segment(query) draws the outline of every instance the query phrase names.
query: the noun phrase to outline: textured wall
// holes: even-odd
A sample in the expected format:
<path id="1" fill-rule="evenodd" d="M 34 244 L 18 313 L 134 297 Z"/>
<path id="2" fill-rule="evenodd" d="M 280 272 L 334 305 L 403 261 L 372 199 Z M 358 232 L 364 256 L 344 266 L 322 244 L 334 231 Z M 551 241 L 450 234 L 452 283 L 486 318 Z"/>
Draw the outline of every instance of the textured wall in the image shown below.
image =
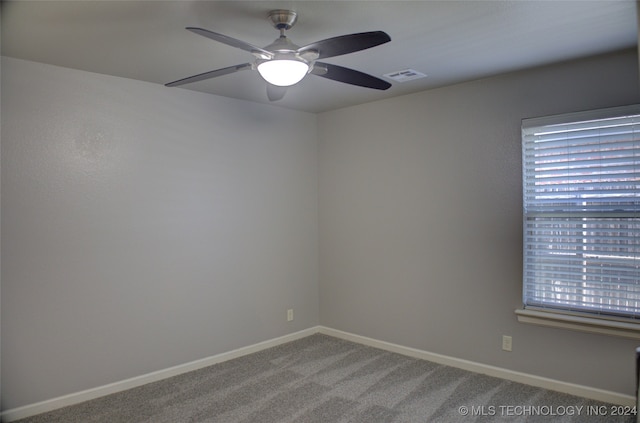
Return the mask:
<path id="1" fill-rule="evenodd" d="M 509 369 L 633 395 L 635 380 L 633 372 L 636 341 L 519 324 L 513 311 L 521 306 L 522 260 L 521 152 L 520 123 L 523 118 L 635 103 L 639 98 L 637 52 L 633 51 L 515 73 L 330 112 L 319 115 L 320 241 L 321 324 L 326 326 L 390 342 Z M 513 353 L 501 351 L 502 334 L 513 336 Z"/>
<path id="2" fill-rule="evenodd" d="M 7 409 L 110 383 L 220 353 L 318 324 L 317 252 L 317 160 L 315 115 L 196 93 L 190 91 L 4 58 L 2 64 L 2 348 L 3 409 Z M 295 321 L 286 323 L 287 308 L 295 308 Z"/>

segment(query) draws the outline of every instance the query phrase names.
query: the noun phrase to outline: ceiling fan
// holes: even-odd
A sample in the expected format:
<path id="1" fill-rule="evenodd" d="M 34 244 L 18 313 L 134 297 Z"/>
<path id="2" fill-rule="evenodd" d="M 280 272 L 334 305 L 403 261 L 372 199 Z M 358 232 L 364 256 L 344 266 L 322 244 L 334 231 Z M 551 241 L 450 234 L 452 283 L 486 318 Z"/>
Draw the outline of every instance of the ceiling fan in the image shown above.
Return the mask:
<path id="1" fill-rule="evenodd" d="M 332 64 L 316 61 L 318 60 L 355 52 L 373 47 L 391 41 L 390 37 L 383 31 L 377 31 L 349 34 L 319 41 L 300 47 L 289 40 L 285 35 L 285 31 L 293 27 L 297 20 L 297 13 L 289 10 L 271 10 L 268 15 L 273 26 L 280 31 L 280 36 L 272 43 L 263 48 L 258 47 L 240 40 L 200 28 L 188 27 L 186 29 L 199 35 L 249 52 L 255 56 L 254 63 L 244 63 L 199 74 L 164 84 L 168 87 L 178 86 L 221 76 L 245 70 L 258 70 L 259 74 L 267 81 L 267 95 L 270 101 L 276 101 L 283 98 L 288 87 L 301 81 L 308 73 L 343 83 L 380 90 L 387 90 L 392 85 L 386 81 L 359 71 Z"/>

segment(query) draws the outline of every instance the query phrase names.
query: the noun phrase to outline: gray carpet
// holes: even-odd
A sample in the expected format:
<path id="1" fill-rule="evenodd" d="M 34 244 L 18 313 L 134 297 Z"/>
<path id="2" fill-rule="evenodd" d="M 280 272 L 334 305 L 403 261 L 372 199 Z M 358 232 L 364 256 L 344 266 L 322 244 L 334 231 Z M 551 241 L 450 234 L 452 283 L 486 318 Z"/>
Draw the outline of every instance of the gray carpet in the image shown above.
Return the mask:
<path id="1" fill-rule="evenodd" d="M 235 423 L 307 423 L 360 422 L 364 423 L 395 422 L 539 422 L 634 422 L 635 417 L 611 417 L 611 405 L 533 387 L 404 356 L 323 335 L 318 334 L 243 357 L 112 395 L 25 419 L 20 423 L 138 423 L 214 422 Z"/>

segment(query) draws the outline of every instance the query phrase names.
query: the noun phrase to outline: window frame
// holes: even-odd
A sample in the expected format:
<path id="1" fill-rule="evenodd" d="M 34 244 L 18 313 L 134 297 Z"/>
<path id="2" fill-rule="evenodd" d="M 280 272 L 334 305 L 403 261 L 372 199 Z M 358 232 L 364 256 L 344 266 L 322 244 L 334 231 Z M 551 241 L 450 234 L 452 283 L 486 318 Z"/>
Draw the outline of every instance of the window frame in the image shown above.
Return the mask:
<path id="1" fill-rule="evenodd" d="M 609 314 L 599 314 L 595 311 L 581 311 L 571 307 L 563 308 L 557 302 L 554 306 L 525 305 L 527 284 L 525 272 L 527 268 L 526 262 L 527 256 L 527 213 L 525 209 L 525 134 L 531 128 L 550 125 L 570 124 L 571 123 L 605 119 L 628 115 L 640 115 L 640 104 L 563 114 L 522 120 L 522 147 L 523 161 L 522 166 L 523 188 L 523 267 L 522 288 L 523 306 L 515 311 L 519 322 L 545 326 L 571 329 L 581 331 L 626 337 L 627 338 L 640 339 L 640 310 L 631 317 L 618 316 Z"/>

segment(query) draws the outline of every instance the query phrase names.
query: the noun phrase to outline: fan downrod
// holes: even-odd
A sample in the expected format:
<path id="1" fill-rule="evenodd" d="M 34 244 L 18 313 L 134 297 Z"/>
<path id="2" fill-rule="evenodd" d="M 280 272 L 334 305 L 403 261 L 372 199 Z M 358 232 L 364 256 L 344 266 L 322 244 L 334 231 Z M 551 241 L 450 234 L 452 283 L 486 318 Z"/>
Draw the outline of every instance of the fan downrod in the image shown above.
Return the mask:
<path id="1" fill-rule="evenodd" d="M 297 13 L 291 10 L 277 9 L 278 10 L 273 10 L 268 13 L 268 17 L 275 28 L 279 30 L 288 30 L 293 27 L 297 20 Z"/>

